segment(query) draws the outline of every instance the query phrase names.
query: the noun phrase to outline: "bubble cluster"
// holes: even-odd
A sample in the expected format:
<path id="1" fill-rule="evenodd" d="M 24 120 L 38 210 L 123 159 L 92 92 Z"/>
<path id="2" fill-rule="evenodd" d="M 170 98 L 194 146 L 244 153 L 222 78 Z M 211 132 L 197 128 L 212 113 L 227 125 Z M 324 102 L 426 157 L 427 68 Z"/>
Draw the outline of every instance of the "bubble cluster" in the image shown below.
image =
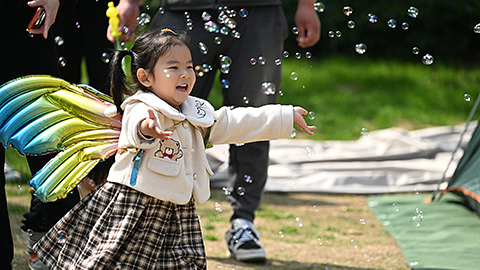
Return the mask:
<path id="1" fill-rule="evenodd" d="M 199 42 L 198 45 L 199 48 L 201 53 L 205 55 L 208 54 L 208 48 L 206 44 L 202 42 Z"/>
<path id="2" fill-rule="evenodd" d="M 221 205 L 219 202 L 215 202 L 214 205 L 215 211 L 220 212 L 222 212 Z"/>
<path id="3" fill-rule="evenodd" d="M 56 41 L 54 42 L 58 45 L 56 46 L 60 46 L 64 44 L 64 40 L 63 37 L 59 36 L 56 36 L 54 40 Z"/>
<path id="4" fill-rule="evenodd" d="M 151 19 L 150 15 L 147 13 L 141 13 L 139 17 L 137 19 L 137 23 L 142 26 L 144 26 L 150 23 Z"/>
<path id="5" fill-rule="evenodd" d="M 373 24 L 378 22 L 378 18 L 377 15 L 370 13 L 368 15 L 368 21 Z"/>
<path id="6" fill-rule="evenodd" d="M 274 95 L 276 92 L 276 87 L 274 83 L 266 81 L 268 82 L 262 82 L 262 90 L 265 95 Z"/>
<path id="7" fill-rule="evenodd" d="M 421 226 L 424 216 L 424 215 L 423 211 L 419 208 L 416 208 L 412 217 L 410 220 L 410 222 L 413 227 L 417 227 L 417 228 Z"/>
<path id="8" fill-rule="evenodd" d="M 315 4 L 314 2 L 314 7 L 315 11 L 320 12 L 320 13 L 324 12 L 325 8 L 325 5 L 321 2 L 316 2 Z"/>
<path id="9" fill-rule="evenodd" d="M 413 6 L 412 6 L 410 7 L 409 7 L 407 11 L 407 15 L 411 17 L 412 18 L 417 18 L 417 17 L 419 14 L 419 9 Z"/>

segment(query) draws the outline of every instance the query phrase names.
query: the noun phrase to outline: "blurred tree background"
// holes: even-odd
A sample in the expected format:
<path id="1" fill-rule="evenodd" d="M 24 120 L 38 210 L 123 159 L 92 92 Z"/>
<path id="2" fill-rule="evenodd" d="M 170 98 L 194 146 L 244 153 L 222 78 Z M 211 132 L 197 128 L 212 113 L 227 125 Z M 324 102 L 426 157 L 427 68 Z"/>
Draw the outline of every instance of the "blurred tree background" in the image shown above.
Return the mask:
<path id="1" fill-rule="evenodd" d="M 316 60 L 342 55 L 347 57 L 381 59 L 396 59 L 404 61 L 420 61 L 425 54 L 431 54 L 438 61 L 445 64 L 470 66 L 477 65 L 480 54 L 478 47 L 480 43 L 480 34 L 476 34 L 473 30 L 474 26 L 480 22 L 480 0 L 459 0 L 455 1 L 447 0 L 412 0 L 408 1 L 398 0 L 377 1 L 357 0 L 347 0 L 341 1 L 327 0 L 322 1 L 325 6 L 324 12 L 318 12 L 322 25 L 321 41 L 312 48 L 302 49 L 296 45 L 295 36 L 291 31 L 284 48 L 290 52 L 299 51 L 303 54 L 307 51 L 311 52 Z M 295 26 L 294 18 L 298 0 L 283 0 L 283 5 L 290 29 Z M 145 0 L 145 8 L 143 12 L 147 12 L 153 17 L 161 5 L 161 0 Z M 367 52 L 361 56 L 354 51 L 357 43 L 364 43 L 367 47 Z M 407 11 L 410 6 L 418 7 L 419 13 L 417 18 L 413 18 L 407 15 Z M 343 6 L 350 6 L 354 12 L 348 17 L 343 12 Z M 368 17 L 369 12 L 378 16 L 378 23 L 369 22 Z M 328 31 L 339 31 L 343 34 L 339 37 L 329 38 Z M 387 26 L 388 19 L 395 19 L 397 23 L 396 29 Z M 420 51 L 417 56 L 411 52 L 413 47 L 418 47 Z M 355 22 L 355 27 L 351 29 L 346 24 L 350 20 Z M 410 25 L 407 30 L 402 29 L 402 22 L 406 22 Z"/>

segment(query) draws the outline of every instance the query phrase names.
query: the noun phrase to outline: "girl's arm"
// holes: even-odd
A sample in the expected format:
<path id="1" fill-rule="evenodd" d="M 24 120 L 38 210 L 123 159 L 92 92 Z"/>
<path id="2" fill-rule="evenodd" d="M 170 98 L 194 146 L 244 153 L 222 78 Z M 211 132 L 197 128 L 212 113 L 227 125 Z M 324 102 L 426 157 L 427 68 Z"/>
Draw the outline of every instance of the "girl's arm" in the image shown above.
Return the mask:
<path id="1" fill-rule="evenodd" d="M 172 131 L 163 131 L 158 127 L 155 115 L 152 109 L 148 109 L 148 112 L 149 116 L 142 121 L 140 125 L 140 131 L 144 136 L 154 138 L 158 138 L 162 140 L 167 140 L 171 138 L 170 136 L 172 135 Z"/>

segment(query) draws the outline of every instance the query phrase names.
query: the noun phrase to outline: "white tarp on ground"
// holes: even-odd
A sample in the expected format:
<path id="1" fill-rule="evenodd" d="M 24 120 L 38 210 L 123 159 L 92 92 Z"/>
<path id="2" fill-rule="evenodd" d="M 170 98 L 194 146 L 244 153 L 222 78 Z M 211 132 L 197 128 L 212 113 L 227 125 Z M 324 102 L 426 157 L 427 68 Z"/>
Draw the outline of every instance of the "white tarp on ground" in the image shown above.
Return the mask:
<path id="1" fill-rule="evenodd" d="M 434 191 L 437 183 L 442 178 L 448 165 L 448 169 L 441 189 L 445 188 L 447 182 L 451 177 L 478 122 L 471 122 L 463 137 L 460 147 L 456 152 L 450 166 L 448 164 L 465 128 L 464 124 L 453 127 L 436 127 L 413 131 L 407 131 L 395 128 L 375 131 L 370 132 L 367 137 L 354 141 L 321 141 L 290 139 L 271 141 L 269 175 L 265 191 L 270 192 L 305 192 L 363 194 Z M 228 145 L 217 145 L 207 151 L 211 165 L 216 174 L 211 179 L 213 188 L 227 187 L 228 161 Z"/>

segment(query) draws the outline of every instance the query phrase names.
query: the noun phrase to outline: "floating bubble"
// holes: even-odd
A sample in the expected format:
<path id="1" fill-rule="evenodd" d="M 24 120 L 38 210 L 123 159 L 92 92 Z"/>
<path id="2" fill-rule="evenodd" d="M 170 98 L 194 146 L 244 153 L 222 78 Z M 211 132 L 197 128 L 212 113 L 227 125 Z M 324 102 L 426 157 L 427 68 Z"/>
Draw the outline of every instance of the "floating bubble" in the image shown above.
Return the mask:
<path id="1" fill-rule="evenodd" d="M 198 45 L 199 48 L 201 53 L 206 55 L 207 53 L 208 55 L 208 48 L 206 44 L 202 42 L 199 42 Z"/>
<path id="2" fill-rule="evenodd" d="M 291 181 L 290 184 L 291 187 L 293 188 L 297 188 L 297 182 L 295 181 Z"/>
<path id="3" fill-rule="evenodd" d="M 67 238 L 67 234 L 64 230 L 60 230 L 59 232 L 58 230 L 57 237 L 57 243 L 58 243 L 62 244 L 66 242 Z"/>
<path id="4" fill-rule="evenodd" d="M 330 31 L 329 30 L 328 35 L 330 38 L 334 38 L 335 36 L 335 35 L 334 31 Z"/>
<path id="5" fill-rule="evenodd" d="M 315 156 L 315 152 L 312 148 L 307 146 L 304 150 L 304 154 L 309 158 L 314 158 Z"/>
<path id="6" fill-rule="evenodd" d="M 378 22 L 378 18 L 377 15 L 373 14 L 374 13 L 369 13 L 368 16 L 368 21 L 373 24 L 373 23 L 377 23 Z"/>
<path id="7" fill-rule="evenodd" d="M 220 28 L 216 23 L 212 21 L 209 21 L 204 23 L 204 29 L 209 32 L 214 33 L 218 33 L 220 32 Z"/>
<path id="8" fill-rule="evenodd" d="M 335 32 L 335 36 L 339 38 L 342 36 L 342 32 L 338 30 Z"/>
<path id="9" fill-rule="evenodd" d="M 291 79 L 295 81 L 298 80 L 298 74 L 295 72 L 291 72 L 290 77 Z"/>
<path id="10" fill-rule="evenodd" d="M 307 116 L 310 120 L 314 120 L 316 116 L 315 112 L 311 111 L 309 112 L 308 112 Z"/>
<path id="11" fill-rule="evenodd" d="M 310 52 L 306 52 L 305 55 L 306 58 L 309 59 L 312 57 L 312 53 Z"/>
<path id="12" fill-rule="evenodd" d="M 413 261 L 408 264 L 411 266 L 415 266 L 419 265 L 419 262 L 417 261 Z"/>
<path id="13" fill-rule="evenodd" d="M 248 97 L 245 96 L 242 98 L 244 103 L 247 104 L 249 104 L 250 101 Z"/>
<path id="14" fill-rule="evenodd" d="M 323 243 L 323 238 L 319 237 L 317 239 L 317 244 L 321 246 L 322 244 L 323 246 L 324 241 Z"/>
<path id="15" fill-rule="evenodd" d="M 274 61 L 277 66 L 278 66 L 282 64 L 282 60 L 279 58 Z"/>
<path id="16" fill-rule="evenodd" d="M 418 189 L 416 188 L 414 188 L 414 192 L 413 190 L 414 195 L 419 195 Z"/>
<path id="17" fill-rule="evenodd" d="M 367 48 L 367 47 L 364 43 L 360 43 L 355 45 L 355 49 L 358 54 L 364 54 L 366 52 Z"/>
<path id="18" fill-rule="evenodd" d="M 359 219 L 360 224 L 365 225 L 366 223 L 367 222 L 363 219 Z"/>
<path id="19" fill-rule="evenodd" d="M 27 35 L 31 38 L 32 38 L 36 35 L 31 32 L 28 32 Z"/>
<path id="20" fill-rule="evenodd" d="M 318 212 L 318 209 L 316 205 L 314 205 L 313 208 L 315 212 Z"/>
<path id="21" fill-rule="evenodd" d="M 292 32 L 294 33 L 292 34 L 298 35 L 299 34 L 299 30 L 298 27 L 293 27 Z"/>
<path id="22" fill-rule="evenodd" d="M 163 7 L 159 7 L 158 12 L 159 14 L 163 15 L 165 13 L 165 9 Z"/>
<path id="23" fill-rule="evenodd" d="M 276 87 L 274 83 L 266 81 L 268 82 L 262 82 L 262 91 L 267 95 L 274 95 L 276 92 Z"/>
<path id="24" fill-rule="evenodd" d="M 186 25 L 188 30 L 192 30 L 193 28 L 193 20 L 189 18 L 189 19 L 186 20 Z"/>
<path id="25" fill-rule="evenodd" d="M 221 56 L 220 60 L 222 68 L 223 67 L 229 67 L 232 63 L 232 59 L 230 57 L 226 56 Z"/>
<path id="26" fill-rule="evenodd" d="M 413 55 L 414 54 L 418 54 L 420 50 L 419 49 L 418 47 L 413 47 L 412 50 Z"/>
<path id="27" fill-rule="evenodd" d="M 281 231 L 278 232 L 278 233 L 281 239 L 282 238 L 284 237 L 284 233 Z"/>
<path id="28" fill-rule="evenodd" d="M 225 26 L 220 29 L 220 33 L 224 35 L 228 35 L 230 31 L 228 27 Z"/>
<path id="29" fill-rule="evenodd" d="M 464 94 L 464 100 L 468 102 L 471 100 L 471 96 L 468 94 Z"/>
<path id="30" fill-rule="evenodd" d="M 315 4 L 314 2 L 314 7 L 315 11 L 320 12 L 320 13 L 324 12 L 325 8 L 325 5 L 321 2 L 316 2 Z"/>
<path id="31" fill-rule="evenodd" d="M 228 28 L 232 29 L 236 28 L 237 24 L 236 21 L 230 18 L 227 18 L 224 23 Z"/>
<path id="32" fill-rule="evenodd" d="M 369 131 L 368 130 L 368 129 L 364 127 L 362 128 L 360 133 L 361 137 L 365 137 L 368 136 Z"/>
<path id="33" fill-rule="evenodd" d="M 218 45 L 220 45 L 222 43 L 222 39 L 220 37 L 216 36 L 214 39 L 214 43 Z"/>
<path id="34" fill-rule="evenodd" d="M 352 20 L 348 21 L 347 24 L 348 28 L 352 29 L 355 28 L 355 22 Z"/>
<path id="35" fill-rule="evenodd" d="M 391 208 L 393 212 L 399 212 L 400 210 L 400 205 L 398 203 L 394 202 L 393 204 L 392 202 Z"/>
<path id="36" fill-rule="evenodd" d="M 107 63 L 111 62 L 110 61 L 110 56 L 107 52 L 103 52 L 101 56 L 101 58 L 102 62 Z"/>
<path id="37" fill-rule="evenodd" d="M 252 65 L 256 65 L 256 59 L 252 57 L 250 60 L 250 64 Z"/>
<path id="38" fill-rule="evenodd" d="M 296 217 L 296 221 L 299 227 L 303 227 L 303 223 L 301 218 L 300 217 Z"/>
<path id="39" fill-rule="evenodd" d="M 252 183 L 253 181 L 251 176 L 249 175 L 244 175 L 245 182 L 248 183 Z"/>
<path id="40" fill-rule="evenodd" d="M 280 96 L 283 96 L 283 91 L 279 90 L 278 92 Z"/>
<path id="41" fill-rule="evenodd" d="M 76 26 L 78 30 L 81 26 L 79 22 L 76 22 Z"/>
<path id="42" fill-rule="evenodd" d="M 425 65 L 429 65 L 433 64 L 434 60 L 434 57 L 433 56 L 429 54 L 425 54 L 422 59 L 422 63 Z"/>
<path id="43" fill-rule="evenodd" d="M 202 20 L 206 21 L 210 21 L 212 17 L 208 12 L 204 11 L 201 16 L 202 18 Z"/>
<path id="44" fill-rule="evenodd" d="M 67 62 L 65 58 L 64 57 L 60 57 L 58 60 L 58 62 L 61 67 L 65 67 Z"/>
<path id="45" fill-rule="evenodd" d="M 259 64 L 264 65 L 266 64 L 266 60 L 263 56 L 259 56 L 258 60 Z"/>
<path id="46" fill-rule="evenodd" d="M 413 18 L 417 18 L 417 17 L 419 13 L 419 9 L 413 6 L 409 7 L 407 11 L 407 15 Z"/>
<path id="47" fill-rule="evenodd" d="M 122 31 L 123 33 L 124 34 L 128 36 L 132 34 L 131 33 L 130 28 L 129 28 L 125 26 L 124 26 Z"/>
<path id="48" fill-rule="evenodd" d="M 202 65 L 202 70 L 206 73 L 212 71 L 213 69 L 211 65 L 205 63 L 205 64 Z"/>
<path id="49" fill-rule="evenodd" d="M 346 6 L 344 7 L 343 8 L 343 12 L 346 16 L 350 16 L 353 12 L 353 8 L 349 7 L 351 6 Z"/>
<path id="50" fill-rule="evenodd" d="M 403 22 L 402 25 L 402 29 L 404 30 L 408 30 L 409 28 L 409 24 L 407 22 Z"/>
<path id="51" fill-rule="evenodd" d="M 229 89 L 230 85 L 230 82 L 226 79 L 221 79 L 221 82 L 222 88 L 226 90 Z"/>
<path id="52" fill-rule="evenodd" d="M 198 66 L 195 66 L 195 72 L 198 77 L 202 77 L 204 76 L 204 72 L 201 66 L 200 65 L 196 65 Z"/>
<path id="53" fill-rule="evenodd" d="M 354 240 L 352 239 L 351 238 L 350 243 L 353 247 L 353 248 L 357 248 L 358 247 L 358 243 Z"/>
<path id="54" fill-rule="evenodd" d="M 391 29 L 396 28 L 397 24 L 396 20 L 394 19 L 389 19 L 387 22 L 388 27 L 393 28 Z"/>
<path id="55" fill-rule="evenodd" d="M 413 227 L 417 227 L 417 228 L 421 226 L 422 220 L 419 216 L 413 216 L 410 221 L 410 222 Z"/>
<path id="56" fill-rule="evenodd" d="M 290 138 L 295 138 L 297 134 L 297 132 L 295 128 L 293 128 L 291 133 Z"/>
<path id="57" fill-rule="evenodd" d="M 300 58 L 301 60 L 301 53 L 300 52 L 296 52 L 295 54 L 295 58 L 299 60 Z"/>
<path id="58" fill-rule="evenodd" d="M 368 262 L 370 262 L 371 258 L 372 257 L 368 254 L 366 252 L 363 256 L 364 260 Z"/>
<path id="59" fill-rule="evenodd" d="M 289 56 L 289 52 L 288 51 L 284 51 L 283 53 L 283 57 L 286 58 L 290 57 Z"/>
<path id="60" fill-rule="evenodd" d="M 245 188 L 240 186 L 240 187 L 237 188 L 237 194 L 241 196 L 244 196 L 245 194 Z"/>
<path id="61" fill-rule="evenodd" d="M 139 17 L 137 18 L 137 22 L 138 24 L 143 26 L 149 24 L 151 20 L 151 18 L 149 14 L 147 13 L 141 13 Z"/>
<path id="62" fill-rule="evenodd" d="M 422 220 L 424 217 L 424 213 L 420 208 L 416 208 L 414 212 L 414 215 L 420 217 Z"/>
<path id="63" fill-rule="evenodd" d="M 63 37 L 59 36 L 56 36 L 54 40 L 56 41 L 54 42 L 58 45 L 56 46 L 60 46 L 64 44 L 64 40 Z"/>
<path id="64" fill-rule="evenodd" d="M 190 13 L 187 11 L 184 12 L 184 17 L 188 19 L 189 17 L 190 19 Z"/>
<path id="65" fill-rule="evenodd" d="M 233 30 L 232 32 L 232 36 L 237 39 L 239 39 L 241 36 L 240 32 L 236 31 L 238 30 Z"/>
<path id="66" fill-rule="evenodd" d="M 246 9 L 242 8 L 243 9 L 240 9 L 239 13 L 240 17 L 243 17 L 244 18 L 248 16 L 248 11 Z"/>
<path id="67" fill-rule="evenodd" d="M 221 205 L 219 202 L 215 202 L 214 205 L 215 210 L 218 212 L 222 212 Z"/>
<path id="68" fill-rule="evenodd" d="M 32 236 L 34 232 L 32 229 L 27 229 L 27 234 L 28 232 L 29 236 Z"/>
<path id="69" fill-rule="evenodd" d="M 480 23 L 478 23 L 478 24 L 474 26 L 474 32 L 478 34 L 480 34 Z"/>
<path id="70" fill-rule="evenodd" d="M 229 195 L 231 195 L 231 191 L 226 187 L 222 187 L 222 189 L 224 192 L 224 194 L 228 196 Z"/>

